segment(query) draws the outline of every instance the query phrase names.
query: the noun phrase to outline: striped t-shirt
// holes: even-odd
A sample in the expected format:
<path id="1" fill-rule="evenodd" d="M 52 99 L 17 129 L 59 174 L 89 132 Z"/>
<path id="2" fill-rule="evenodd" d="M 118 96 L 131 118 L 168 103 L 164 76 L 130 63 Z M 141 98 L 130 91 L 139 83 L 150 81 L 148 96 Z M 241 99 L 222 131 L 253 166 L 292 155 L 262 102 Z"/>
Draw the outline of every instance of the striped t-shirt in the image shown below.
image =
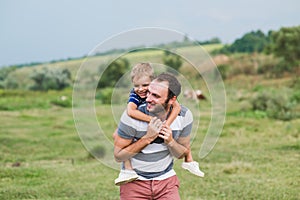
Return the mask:
<path id="1" fill-rule="evenodd" d="M 131 163 L 133 168 L 137 173 L 140 176 L 144 179 L 154 179 L 158 177 L 162 177 L 173 169 L 173 158 L 169 151 L 167 146 L 164 141 L 157 138 L 157 139 L 147 146 L 134 156 L 131 159 Z M 133 142 L 138 140 L 145 135 L 147 131 L 148 123 L 134 119 L 128 116 L 126 111 L 122 114 L 118 129 L 118 135 L 125 139 L 132 139 Z M 185 137 L 190 135 L 192 129 L 193 117 L 191 111 L 185 107 L 181 105 L 181 110 L 177 117 L 171 125 L 173 137 L 176 141 L 180 137 Z M 146 104 L 144 104 L 139 107 L 139 110 L 147 114 L 149 114 L 146 108 Z"/>

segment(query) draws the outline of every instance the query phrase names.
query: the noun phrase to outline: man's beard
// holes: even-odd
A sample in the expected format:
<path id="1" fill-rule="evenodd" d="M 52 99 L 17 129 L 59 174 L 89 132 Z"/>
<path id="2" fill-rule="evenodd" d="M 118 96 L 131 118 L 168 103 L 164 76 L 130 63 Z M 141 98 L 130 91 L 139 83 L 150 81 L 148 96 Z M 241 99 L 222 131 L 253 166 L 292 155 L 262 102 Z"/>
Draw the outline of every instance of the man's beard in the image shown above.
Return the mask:
<path id="1" fill-rule="evenodd" d="M 166 102 L 160 105 L 156 105 L 153 111 L 149 112 L 155 116 L 164 114 L 168 111 L 169 107 L 168 108 L 169 104 L 168 106 L 169 99 L 168 99 L 165 101 Z"/>

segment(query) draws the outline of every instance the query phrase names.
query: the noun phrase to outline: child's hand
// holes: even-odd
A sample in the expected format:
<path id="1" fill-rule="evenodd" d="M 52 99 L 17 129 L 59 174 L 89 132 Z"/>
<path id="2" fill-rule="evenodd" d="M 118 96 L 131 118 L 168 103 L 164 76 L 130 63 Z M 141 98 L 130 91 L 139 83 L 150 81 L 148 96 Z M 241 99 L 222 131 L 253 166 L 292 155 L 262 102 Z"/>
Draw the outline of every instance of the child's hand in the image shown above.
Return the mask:
<path id="1" fill-rule="evenodd" d="M 164 139 L 165 143 L 168 144 L 174 140 L 172 134 L 172 130 L 169 125 L 168 126 L 165 122 L 159 134 L 159 137 L 163 139 Z"/>

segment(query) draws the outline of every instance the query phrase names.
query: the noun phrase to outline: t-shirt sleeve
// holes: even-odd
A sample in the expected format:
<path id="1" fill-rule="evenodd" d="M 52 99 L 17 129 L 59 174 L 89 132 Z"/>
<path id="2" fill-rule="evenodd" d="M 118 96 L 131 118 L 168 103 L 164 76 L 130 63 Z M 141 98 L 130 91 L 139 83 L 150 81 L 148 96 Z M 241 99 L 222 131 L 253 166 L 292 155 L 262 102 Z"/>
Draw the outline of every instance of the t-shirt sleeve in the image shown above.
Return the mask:
<path id="1" fill-rule="evenodd" d="M 120 122 L 118 126 L 118 130 L 117 132 L 119 136 L 125 139 L 133 139 L 136 134 L 136 130 L 133 126 L 133 122 L 130 120 L 132 120 L 127 114 L 127 112 L 124 112 L 121 117 L 121 118 Z"/>
<path id="2" fill-rule="evenodd" d="M 190 110 L 187 110 L 185 114 L 185 116 L 183 122 L 184 128 L 183 128 L 181 133 L 180 136 L 181 137 L 185 137 L 191 134 L 193 122 L 193 116 Z"/>
<path id="3" fill-rule="evenodd" d="M 139 103 L 139 102 L 137 94 L 132 90 L 131 90 L 128 101 L 127 103 L 131 102 L 137 105 L 138 107 Z"/>

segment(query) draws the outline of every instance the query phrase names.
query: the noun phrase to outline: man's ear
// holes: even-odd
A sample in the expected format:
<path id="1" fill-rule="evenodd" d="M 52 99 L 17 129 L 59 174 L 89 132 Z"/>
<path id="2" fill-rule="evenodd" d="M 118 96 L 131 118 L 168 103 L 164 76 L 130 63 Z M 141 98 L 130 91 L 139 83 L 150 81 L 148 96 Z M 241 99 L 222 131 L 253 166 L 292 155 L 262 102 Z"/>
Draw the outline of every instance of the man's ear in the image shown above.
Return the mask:
<path id="1" fill-rule="evenodd" d="M 175 96 L 174 96 L 170 99 L 169 100 L 169 104 L 171 105 L 176 101 L 177 97 Z"/>

